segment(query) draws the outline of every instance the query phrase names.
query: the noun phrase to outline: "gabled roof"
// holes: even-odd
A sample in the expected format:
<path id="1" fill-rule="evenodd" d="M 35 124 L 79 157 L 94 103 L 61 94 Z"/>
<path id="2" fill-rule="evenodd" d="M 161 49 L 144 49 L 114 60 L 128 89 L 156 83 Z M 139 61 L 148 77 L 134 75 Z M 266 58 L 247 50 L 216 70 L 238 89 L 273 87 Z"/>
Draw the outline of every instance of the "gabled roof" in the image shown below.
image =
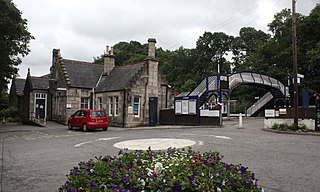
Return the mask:
<path id="1" fill-rule="evenodd" d="M 145 65 L 145 61 L 140 63 L 132 64 L 130 65 L 118 66 L 114 68 L 113 69 L 110 73 L 109 75 L 103 75 L 96 89 L 96 92 L 104 92 L 117 91 L 124 90 L 136 76 L 142 70 Z"/>
<path id="2" fill-rule="evenodd" d="M 65 65 L 64 66 L 65 68 L 70 81 L 70 87 L 87 88 L 94 88 L 96 85 L 103 71 L 103 65 L 99 64 L 95 64 L 87 62 L 71 60 L 63 59 L 61 61 L 61 66 Z"/>
<path id="3" fill-rule="evenodd" d="M 48 90 L 49 88 L 49 79 L 46 77 L 33 77 L 32 75 L 31 79 L 32 83 L 32 87 L 33 89 Z"/>
<path id="4" fill-rule="evenodd" d="M 26 80 L 21 78 L 15 78 L 14 81 L 14 86 L 15 90 L 14 90 L 18 96 L 21 96 L 25 93 L 23 92 Z"/>

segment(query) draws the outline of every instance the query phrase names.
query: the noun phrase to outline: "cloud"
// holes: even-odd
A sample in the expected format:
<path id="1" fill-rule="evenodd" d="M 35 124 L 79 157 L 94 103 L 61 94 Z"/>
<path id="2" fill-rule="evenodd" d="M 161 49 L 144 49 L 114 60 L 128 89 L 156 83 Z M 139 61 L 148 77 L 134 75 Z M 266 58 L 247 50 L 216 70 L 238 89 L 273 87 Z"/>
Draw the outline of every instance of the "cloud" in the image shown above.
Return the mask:
<path id="1" fill-rule="evenodd" d="M 93 61 L 93 58 L 102 54 L 106 45 L 113 45 L 121 41 L 129 41 L 134 40 L 145 44 L 150 36 L 157 39 L 157 46 L 166 49 L 174 50 L 181 46 L 188 48 L 193 48 L 197 39 L 206 31 L 214 32 L 219 31 L 224 32 L 229 35 L 238 35 L 240 28 L 250 26 L 267 32 L 267 24 L 272 21 L 274 14 L 285 8 L 291 8 L 291 2 L 278 0 L 263 0 L 249 1 L 227 0 L 218 0 L 214 1 L 210 0 L 193 1 L 187 0 L 134 0 L 120 0 L 116 1 L 106 0 L 94 0 L 90 1 L 84 0 L 14 0 L 14 2 L 23 14 L 23 18 L 28 19 L 28 23 L 29 31 L 37 38 L 30 43 L 31 53 L 23 59 L 23 63 L 20 67 L 20 75 L 25 77 L 27 73 L 27 67 L 31 68 L 32 75 L 42 75 L 48 73 L 51 65 L 52 51 L 53 48 L 60 48 L 64 58 L 88 61 Z M 311 0 L 303 3 L 298 11 L 302 10 L 304 14 L 308 14 L 315 5 L 317 0 Z"/>

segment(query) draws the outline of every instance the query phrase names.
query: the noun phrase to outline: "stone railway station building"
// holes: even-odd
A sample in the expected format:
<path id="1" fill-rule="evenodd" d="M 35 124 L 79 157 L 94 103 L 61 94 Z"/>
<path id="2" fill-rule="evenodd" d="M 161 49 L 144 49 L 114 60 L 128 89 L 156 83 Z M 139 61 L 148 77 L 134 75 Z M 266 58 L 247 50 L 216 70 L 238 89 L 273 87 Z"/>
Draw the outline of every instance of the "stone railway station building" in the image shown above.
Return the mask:
<path id="1" fill-rule="evenodd" d="M 62 57 L 59 49 L 53 49 L 52 64 L 50 70 L 50 74 L 39 77 L 32 77 L 29 70 L 26 79 L 16 78 L 13 79 L 10 91 L 10 100 L 12 105 L 18 108 L 23 120 L 28 121 L 51 120 L 66 124 L 69 116 L 79 109 L 103 109 L 108 113 L 110 126 L 131 127 L 150 125 L 156 125 L 157 123 L 160 110 L 171 106 L 171 90 L 164 77 L 159 71 L 158 62 L 156 58 L 156 40 L 151 37 L 148 41 L 148 55 L 146 59 L 139 62 L 126 65 L 115 66 L 115 60 L 116 56 L 113 53 L 113 49 L 108 47 L 104 55 L 104 65 L 80 61 L 65 59 Z"/>

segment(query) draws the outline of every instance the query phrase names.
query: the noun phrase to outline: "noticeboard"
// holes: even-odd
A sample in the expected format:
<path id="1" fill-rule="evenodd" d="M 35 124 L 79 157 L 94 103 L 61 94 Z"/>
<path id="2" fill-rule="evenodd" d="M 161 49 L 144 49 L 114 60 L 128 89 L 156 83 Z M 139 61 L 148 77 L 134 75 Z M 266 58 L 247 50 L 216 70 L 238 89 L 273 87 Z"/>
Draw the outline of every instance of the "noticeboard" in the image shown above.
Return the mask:
<path id="1" fill-rule="evenodd" d="M 175 114 L 181 114 L 182 112 L 182 105 L 181 107 L 182 103 L 181 100 L 179 101 L 175 101 Z"/>
<path id="2" fill-rule="evenodd" d="M 268 117 L 275 117 L 276 116 L 275 113 L 275 109 L 265 109 L 265 115 L 266 119 Z"/>
<path id="3" fill-rule="evenodd" d="M 189 96 L 191 97 L 176 97 L 175 100 L 175 106 L 174 104 L 175 110 L 175 114 L 178 115 L 197 115 L 198 111 L 197 102 L 198 98 L 194 96 Z"/>

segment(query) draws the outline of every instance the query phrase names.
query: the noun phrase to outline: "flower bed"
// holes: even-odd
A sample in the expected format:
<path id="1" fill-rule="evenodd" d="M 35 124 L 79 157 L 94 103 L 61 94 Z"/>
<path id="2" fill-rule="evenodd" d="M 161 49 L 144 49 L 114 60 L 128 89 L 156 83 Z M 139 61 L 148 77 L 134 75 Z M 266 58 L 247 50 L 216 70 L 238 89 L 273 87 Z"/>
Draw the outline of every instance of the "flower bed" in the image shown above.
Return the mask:
<path id="1" fill-rule="evenodd" d="M 118 156 L 111 156 L 97 157 L 86 162 L 81 162 L 71 170 L 69 175 L 67 175 L 68 180 L 59 190 L 60 192 L 97 191 L 116 191 L 120 192 L 133 191 L 145 192 L 150 191 L 245 191 L 264 191 L 258 185 L 254 174 L 249 171 L 247 167 L 230 164 L 223 162 L 218 152 L 210 152 L 201 153 L 193 151 L 191 148 L 185 149 L 174 149 L 170 148 L 165 151 L 152 151 L 150 148 L 145 151 L 138 150 L 136 151 L 120 150 Z"/>

